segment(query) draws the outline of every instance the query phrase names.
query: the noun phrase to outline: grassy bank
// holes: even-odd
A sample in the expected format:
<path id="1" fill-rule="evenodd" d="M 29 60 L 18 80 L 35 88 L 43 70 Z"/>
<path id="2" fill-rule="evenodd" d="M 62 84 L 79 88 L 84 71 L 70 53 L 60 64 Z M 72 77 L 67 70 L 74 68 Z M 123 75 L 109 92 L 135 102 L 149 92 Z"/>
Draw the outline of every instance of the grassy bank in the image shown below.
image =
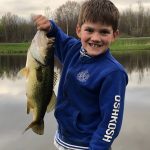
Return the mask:
<path id="1" fill-rule="evenodd" d="M 114 51 L 119 51 L 124 52 L 129 51 L 146 50 L 150 50 L 150 37 L 142 37 L 140 38 L 118 38 L 111 46 L 111 50 Z M 29 48 L 30 43 L 0 43 L 0 54 L 17 54 L 26 53 L 28 48 Z"/>
<path id="2" fill-rule="evenodd" d="M 150 37 L 140 37 L 138 38 L 118 38 L 111 46 L 111 50 L 114 51 L 130 51 L 145 50 L 150 50 Z"/>
<path id="3" fill-rule="evenodd" d="M 29 48 L 30 43 L 0 43 L 0 54 L 19 54 L 26 53 L 28 48 Z"/>

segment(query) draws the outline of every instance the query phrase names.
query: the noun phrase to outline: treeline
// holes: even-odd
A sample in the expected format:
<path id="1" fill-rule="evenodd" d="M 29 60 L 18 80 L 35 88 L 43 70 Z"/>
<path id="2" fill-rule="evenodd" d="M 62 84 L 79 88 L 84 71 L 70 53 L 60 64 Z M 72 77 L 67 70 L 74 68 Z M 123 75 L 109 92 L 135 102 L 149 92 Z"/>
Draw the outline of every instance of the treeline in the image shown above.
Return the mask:
<path id="1" fill-rule="evenodd" d="M 30 17 L 31 19 L 27 20 L 23 18 L 9 12 L 5 14 L 5 15 L 1 17 L 0 22 L 0 42 L 30 42 L 33 37 L 36 31 L 36 29 L 32 20 L 32 16 Z M 149 9 L 145 10 L 145 9 L 141 2 L 138 2 L 138 9 L 135 11 L 131 9 L 133 8 L 129 8 L 124 11 L 120 13 L 120 22 L 119 29 L 121 33 L 122 36 L 140 37 L 143 36 L 150 36 L 150 27 L 149 29 L 150 23 L 150 11 Z M 68 34 L 74 36 L 76 36 L 75 30 L 77 22 L 78 15 L 80 8 L 80 3 L 78 3 L 74 1 L 69 1 L 62 5 L 52 13 L 48 7 L 47 7 L 45 11 L 47 16 L 54 19 L 57 24 Z"/>
<path id="2" fill-rule="evenodd" d="M 36 30 L 34 25 L 32 19 L 29 19 L 32 21 L 29 21 L 25 20 L 25 19 L 13 14 L 9 13 L 8 13 L 3 16 L 2 17 L 0 21 L 0 42 L 27 42 L 29 41 L 33 38 L 33 34 L 34 36 Z"/>
<path id="3" fill-rule="evenodd" d="M 121 33 L 131 36 L 139 37 L 146 36 L 150 36 L 150 27 L 149 29 L 150 23 L 150 9 L 145 9 L 143 5 L 139 0 L 138 2 L 138 7 L 137 11 L 133 11 L 131 7 L 127 9 L 123 12 L 121 14 L 120 19 L 120 23 L 119 28 L 121 32 Z"/>

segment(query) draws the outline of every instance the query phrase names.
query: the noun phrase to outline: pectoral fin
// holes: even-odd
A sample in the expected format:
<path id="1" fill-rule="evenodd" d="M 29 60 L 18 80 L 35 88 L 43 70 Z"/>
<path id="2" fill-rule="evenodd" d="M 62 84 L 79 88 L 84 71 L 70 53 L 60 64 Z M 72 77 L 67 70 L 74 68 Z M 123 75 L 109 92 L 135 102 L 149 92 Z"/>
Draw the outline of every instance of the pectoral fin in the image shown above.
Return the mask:
<path id="1" fill-rule="evenodd" d="M 33 112 L 33 108 L 34 108 L 31 102 L 31 100 L 27 100 L 27 114 L 29 114 L 32 110 Z"/>
<path id="2" fill-rule="evenodd" d="M 18 76 L 25 76 L 27 79 L 29 72 L 29 68 L 26 67 L 22 69 L 18 72 Z"/>

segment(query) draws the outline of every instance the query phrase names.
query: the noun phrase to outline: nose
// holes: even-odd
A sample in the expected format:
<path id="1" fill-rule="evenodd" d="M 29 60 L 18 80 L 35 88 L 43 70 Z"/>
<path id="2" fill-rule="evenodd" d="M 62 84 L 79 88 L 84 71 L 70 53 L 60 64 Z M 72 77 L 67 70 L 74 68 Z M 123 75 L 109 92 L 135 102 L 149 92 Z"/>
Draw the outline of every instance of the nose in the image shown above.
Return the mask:
<path id="1" fill-rule="evenodd" d="M 91 38 L 92 41 L 95 42 L 100 42 L 101 41 L 101 37 L 99 33 L 97 32 L 93 33 L 93 34 Z"/>

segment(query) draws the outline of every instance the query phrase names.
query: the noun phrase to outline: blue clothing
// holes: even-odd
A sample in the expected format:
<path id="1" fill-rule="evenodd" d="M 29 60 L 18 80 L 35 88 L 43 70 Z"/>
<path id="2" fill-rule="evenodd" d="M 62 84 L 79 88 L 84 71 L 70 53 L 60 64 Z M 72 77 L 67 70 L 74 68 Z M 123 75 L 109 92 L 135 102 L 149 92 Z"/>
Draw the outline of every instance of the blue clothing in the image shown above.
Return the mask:
<path id="1" fill-rule="evenodd" d="M 119 133 L 121 127 L 123 115 L 124 103 L 125 91 L 128 80 L 127 74 L 121 64 L 119 64 L 116 60 L 110 53 L 109 49 L 104 53 L 94 57 L 90 57 L 83 52 L 81 48 L 82 46 L 80 41 L 72 37 L 67 36 L 53 21 L 50 21 L 52 26 L 51 30 L 48 34 L 48 36 L 55 36 L 55 47 L 56 49 L 55 54 L 59 59 L 63 66 L 61 77 L 58 90 L 57 101 L 55 112 L 54 114 L 57 120 L 58 124 L 58 134 L 57 139 L 59 143 L 63 146 L 67 145 L 71 149 L 77 149 L 102 150 L 108 150 L 111 146 L 112 143 Z"/>

